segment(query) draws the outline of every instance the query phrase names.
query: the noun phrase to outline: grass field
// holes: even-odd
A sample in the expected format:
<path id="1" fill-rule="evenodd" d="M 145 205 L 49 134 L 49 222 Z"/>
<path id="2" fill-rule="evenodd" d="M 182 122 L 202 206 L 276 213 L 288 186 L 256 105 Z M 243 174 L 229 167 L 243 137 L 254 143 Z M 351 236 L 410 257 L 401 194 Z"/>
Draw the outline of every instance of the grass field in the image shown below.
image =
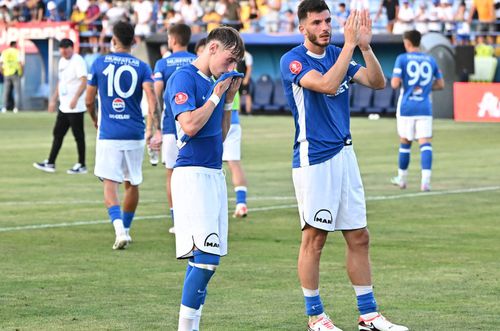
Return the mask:
<path id="1" fill-rule="evenodd" d="M 58 159 L 56 174 L 43 173 L 31 167 L 33 162 L 45 159 L 49 152 L 54 114 L 27 112 L 0 115 L 0 330 L 175 330 L 185 263 L 174 258 L 174 237 L 169 235 L 163 169 L 144 164 L 145 181 L 141 186 L 141 199 L 132 233 L 134 244 L 125 251 L 112 251 L 114 234 L 102 202 L 102 184 L 92 175 L 70 176 L 65 173 L 76 161 L 76 148 L 72 134 L 68 134 Z M 435 120 L 433 192 L 419 193 L 420 160 L 417 146 L 413 146 L 409 188 L 403 192 L 389 184 L 389 178 L 396 174 L 398 145 L 394 119 L 370 120 L 355 117 L 352 123 L 354 141 L 366 191 L 375 291 L 381 311 L 390 319 L 409 326 L 411 330 L 500 330 L 500 124 L 466 124 L 443 120 Z M 211 282 L 202 320 L 202 330 L 305 330 L 305 320 L 302 295 L 296 272 L 296 262 L 300 240 L 299 225 L 291 178 L 292 117 L 242 117 L 244 165 L 249 181 L 249 218 L 230 221 L 230 250 Z M 357 313 L 354 294 L 345 272 L 343 239 L 339 233 L 330 236 L 323 254 L 321 269 L 321 292 L 327 311 L 344 331 L 356 330 Z M 88 167 L 93 168 L 95 133 L 87 117 Z M 230 193 L 231 208 L 235 195 Z"/>

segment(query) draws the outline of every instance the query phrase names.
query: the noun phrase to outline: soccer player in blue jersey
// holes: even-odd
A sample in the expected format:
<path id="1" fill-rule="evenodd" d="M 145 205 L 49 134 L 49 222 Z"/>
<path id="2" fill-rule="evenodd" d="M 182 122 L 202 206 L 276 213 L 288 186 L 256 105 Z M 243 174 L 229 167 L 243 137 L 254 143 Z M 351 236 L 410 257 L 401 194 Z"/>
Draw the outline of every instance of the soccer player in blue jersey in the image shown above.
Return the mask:
<path id="1" fill-rule="evenodd" d="M 104 200 L 111 221 L 114 227 L 116 238 L 112 249 L 124 249 L 131 241 L 130 228 L 139 199 L 139 185 L 142 181 L 142 165 L 145 142 L 150 140 L 156 142 L 150 146 L 158 150 L 161 144 L 160 111 L 156 107 L 151 69 L 147 64 L 130 55 L 130 51 L 134 38 L 134 28 L 129 23 L 119 22 L 113 27 L 112 46 L 114 51 L 108 55 L 104 55 L 96 59 L 89 72 L 86 100 L 86 107 L 98 131 L 94 174 L 102 180 L 104 185 Z M 152 124 L 156 129 L 155 136 L 151 139 L 152 128 L 148 126 L 145 140 L 145 125 L 140 105 L 144 90 L 148 104 L 149 116 L 153 119 Z M 125 192 L 121 209 L 118 196 L 119 184 L 124 182 Z M 99 111 L 97 115 L 95 109 L 95 99 L 98 92 Z"/>
<path id="2" fill-rule="evenodd" d="M 293 152 L 293 180 L 298 204 L 302 230 L 302 238 L 298 262 L 298 272 L 305 299 L 306 313 L 309 317 L 308 330 L 340 330 L 325 313 L 319 291 L 319 269 L 321 253 L 329 233 L 340 229 L 346 242 L 346 256 L 347 272 L 356 294 L 360 316 L 358 322 L 358 330 L 407 331 L 406 327 L 391 323 L 379 313 L 373 291 L 369 253 L 369 234 L 367 227 L 364 191 L 358 166 L 351 139 L 348 94 L 349 82 L 353 80 L 358 83 L 378 90 L 385 86 L 385 79 L 379 63 L 370 46 L 372 36 L 371 23 L 368 11 L 353 10 L 346 21 L 344 28 L 344 44 L 342 48 L 330 45 L 332 31 L 330 10 L 324 0 L 303 0 L 298 7 L 299 29 L 305 38 L 304 43 L 287 52 L 281 59 L 280 66 L 286 96 L 294 117 L 296 131 Z M 367 67 L 361 66 L 352 60 L 353 52 L 357 46 L 361 52 Z"/>
<path id="3" fill-rule="evenodd" d="M 235 210 L 233 214 L 233 218 L 241 218 L 246 217 L 248 213 L 247 202 L 247 181 L 241 162 L 241 142 L 242 132 L 239 119 L 240 97 L 239 91 L 235 96 L 233 104 L 233 108 L 231 118 L 231 125 L 223 145 L 223 161 L 227 162 L 227 164 L 231 173 L 231 178 L 236 197 L 236 203 Z M 202 54 L 206 44 L 206 38 L 202 38 L 195 44 L 195 51 L 198 56 Z"/>
<path id="4" fill-rule="evenodd" d="M 421 155 L 421 191 L 430 191 L 431 174 L 433 153 L 431 144 L 432 136 L 432 107 L 431 94 L 432 90 L 439 90 L 444 88 L 444 80 L 434 58 L 430 55 L 422 53 L 419 48 L 421 37 L 420 31 L 413 30 L 403 33 L 403 40 L 406 53 L 398 56 L 396 60 L 391 81 L 392 89 L 401 88 L 397 109 L 397 128 L 400 139 L 398 176 L 393 178 L 391 182 L 404 190 L 407 186 L 407 177 L 410 160 L 411 144 L 414 139 L 419 141 Z"/>
<path id="5" fill-rule="evenodd" d="M 164 96 L 166 84 L 172 73 L 183 66 L 191 63 L 196 57 L 196 55 L 187 51 L 187 49 L 191 36 L 191 30 L 189 26 L 185 24 L 180 23 L 174 25 L 168 29 L 168 44 L 172 52 L 170 56 L 161 59 L 156 62 L 154 70 L 154 88 L 158 106 L 164 110 Z M 168 203 L 170 207 L 170 213 L 174 223 L 174 216 L 171 192 L 171 177 L 178 153 L 178 148 L 176 144 L 176 125 L 171 111 L 163 111 L 162 127 L 162 161 L 165 165 L 166 169 L 166 190 Z M 170 234 L 175 232 L 173 225 L 169 230 Z"/>
<path id="6" fill-rule="evenodd" d="M 177 70 L 168 81 L 165 96 L 166 111 L 171 110 L 180 128 L 177 133 L 179 152 L 172 176 L 172 196 L 175 209 L 176 256 L 180 259 L 189 258 L 184 284 L 180 309 L 178 331 L 199 330 L 199 321 L 208 283 L 220 262 L 220 257 L 227 254 L 227 240 L 228 230 L 226 185 L 222 167 L 223 141 L 229 129 L 233 100 L 242 80 L 234 70 L 237 63 L 244 56 L 244 45 L 237 31 L 229 27 L 221 27 L 213 30 L 208 34 L 205 50 L 194 62 Z M 212 77 L 218 78 L 214 83 Z"/>

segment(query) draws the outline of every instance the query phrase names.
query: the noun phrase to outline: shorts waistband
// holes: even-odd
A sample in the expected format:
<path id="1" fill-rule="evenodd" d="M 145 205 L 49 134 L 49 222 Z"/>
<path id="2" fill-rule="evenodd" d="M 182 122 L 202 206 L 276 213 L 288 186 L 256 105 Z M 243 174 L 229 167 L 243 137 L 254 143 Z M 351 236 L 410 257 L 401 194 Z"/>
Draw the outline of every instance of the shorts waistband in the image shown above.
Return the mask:
<path id="1" fill-rule="evenodd" d="M 217 175 L 218 174 L 223 175 L 223 170 L 221 169 L 208 168 L 204 167 L 194 166 L 187 166 L 183 167 L 178 167 L 174 168 L 174 171 L 180 172 L 197 173 L 209 174 L 213 174 Z"/>

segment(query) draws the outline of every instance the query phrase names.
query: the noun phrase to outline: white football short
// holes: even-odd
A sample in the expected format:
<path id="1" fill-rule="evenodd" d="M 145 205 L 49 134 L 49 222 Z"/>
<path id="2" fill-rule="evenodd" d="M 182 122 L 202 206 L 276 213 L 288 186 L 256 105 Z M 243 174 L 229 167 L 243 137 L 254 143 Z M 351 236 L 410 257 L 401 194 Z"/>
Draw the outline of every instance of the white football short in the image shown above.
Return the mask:
<path id="1" fill-rule="evenodd" d="M 293 178 L 302 230 L 306 224 L 312 227 L 327 231 L 360 229 L 367 226 L 364 191 L 356 157 L 352 146 L 345 146 L 339 153 L 332 158 L 322 163 L 293 169 Z"/>
<path id="2" fill-rule="evenodd" d="M 131 144 L 124 143 L 121 146 L 119 141 L 114 142 L 97 140 L 96 145 L 96 154 L 94 174 L 99 178 L 111 180 L 120 183 L 124 181 L 128 181 L 133 185 L 137 185 L 141 184 L 143 180 L 142 171 L 142 166 L 144 155 L 144 140 L 135 142 Z"/>
<path id="3" fill-rule="evenodd" d="M 179 150 L 176 139 L 175 134 L 164 134 L 162 140 L 162 161 L 165 165 L 165 167 L 169 169 L 173 169 L 176 162 L 178 156 Z"/>
<path id="4" fill-rule="evenodd" d="M 242 132 L 240 124 L 231 124 L 230 128 L 228 132 L 225 140 L 223 144 L 223 155 L 222 157 L 223 161 L 241 161 L 241 142 Z"/>
<path id="5" fill-rule="evenodd" d="M 410 141 L 422 138 L 432 138 L 432 116 L 397 116 L 397 125 L 398 135 L 403 138 L 405 138 Z"/>
<path id="6" fill-rule="evenodd" d="M 227 254 L 228 225 L 228 207 L 225 177 L 221 169 L 213 169 L 201 167 L 176 167 L 173 172 L 172 179 L 172 196 L 174 208 L 174 217 L 176 244 L 176 258 L 186 258 L 192 256 L 194 247 L 203 252 L 223 256 Z"/>

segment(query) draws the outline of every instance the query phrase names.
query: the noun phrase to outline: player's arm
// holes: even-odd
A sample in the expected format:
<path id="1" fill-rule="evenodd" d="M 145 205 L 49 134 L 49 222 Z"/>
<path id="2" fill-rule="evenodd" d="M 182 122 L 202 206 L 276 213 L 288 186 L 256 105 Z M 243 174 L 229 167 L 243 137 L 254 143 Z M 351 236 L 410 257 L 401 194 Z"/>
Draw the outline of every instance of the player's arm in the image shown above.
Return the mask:
<path id="1" fill-rule="evenodd" d="M 53 93 L 49 101 L 48 108 L 48 112 L 51 113 L 55 111 L 59 93 L 59 82 L 57 82 Z"/>
<path id="2" fill-rule="evenodd" d="M 221 97 L 227 90 L 233 78 L 230 77 L 220 82 L 216 85 L 212 94 L 204 104 L 200 107 L 192 111 L 186 111 L 181 113 L 177 116 L 177 120 L 186 134 L 191 137 L 197 134 L 203 127 L 208 121 L 214 110 L 220 101 Z"/>
<path id="3" fill-rule="evenodd" d="M 304 75 L 300 80 L 300 86 L 319 93 L 331 94 L 335 94 L 345 77 L 355 48 L 359 39 L 359 29 L 360 25 L 359 14 L 358 10 L 353 10 L 349 16 L 344 27 L 344 35 L 345 43 L 333 67 L 331 68 L 323 75 L 319 72 L 315 70 L 311 70 Z"/>
<path id="4" fill-rule="evenodd" d="M 80 84 L 77 91 L 76 90 L 75 94 L 72 99 L 70 104 L 70 108 L 72 109 L 76 108 L 76 106 L 80 97 L 81 97 L 85 90 L 86 89 L 87 81 L 86 75 L 80 77 Z"/>
<path id="5" fill-rule="evenodd" d="M 393 89 L 397 89 L 400 88 L 401 84 L 401 79 L 402 78 L 393 76 L 391 79 L 391 86 Z"/>
<path id="6" fill-rule="evenodd" d="M 157 105 L 155 93 L 153 87 L 153 83 L 149 82 L 144 82 L 142 85 L 144 92 L 145 92 L 148 105 L 148 115 L 146 129 L 146 141 L 151 148 L 155 149 L 159 149 L 161 145 L 161 109 Z M 152 136 L 154 141 L 150 143 Z"/>
<path id="7" fill-rule="evenodd" d="M 222 127 L 223 141 L 224 141 L 230 128 L 231 123 L 231 119 L 234 101 L 234 98 L 240 87 L 243 78 L 234 78 L 231 83 L 226 94 L 226 98 L 224 106 L 224 114 L 223 118 Z"/>
<path id="8" fill-rule="evenodd" d="M 164 82 L 161 80 L 157 80 L 159 81 L 154 81 L 153 87 L 154 85 L 154 91 L 156 98 L 157 107 L 161 110 L 163 110 L 163 106 L 164 102 L 163 98 L 164 90 Z"/>
<path id="9" fill-rule="evenodd" d="M 433 81 L 432 90 L 440 90 L 444 89 L 445 85 L 444 79 L 442 78 L 438 78 L 440 79 L 436 79 Z"/>
<path id="10" fill-rule="evenodd" d="M 360 14 L 360 35 L 358 45 L 362 53 L 363 58 L 365 62 L 366 68 L 362 67 L 359 69 L 353 77 L 354 81 L 365 86 L 375 89 L 381 89 L 385 87 L 386 81 L 381 66 L 370 45 L 372 37 L 372 22 L 369 16 L 368 10 L 363 10 Z"/>
<path id="11" fill-rule="evenodd" d="M 98 126 L 97 115 L 95 111 L 95 100 L 97 93 L 97 86 L 89 85 L 87 85 L 86 95 L 85 102 L 87 111 L 89 114 L 94 124 L 95 128 L 99 127 Z"/>

